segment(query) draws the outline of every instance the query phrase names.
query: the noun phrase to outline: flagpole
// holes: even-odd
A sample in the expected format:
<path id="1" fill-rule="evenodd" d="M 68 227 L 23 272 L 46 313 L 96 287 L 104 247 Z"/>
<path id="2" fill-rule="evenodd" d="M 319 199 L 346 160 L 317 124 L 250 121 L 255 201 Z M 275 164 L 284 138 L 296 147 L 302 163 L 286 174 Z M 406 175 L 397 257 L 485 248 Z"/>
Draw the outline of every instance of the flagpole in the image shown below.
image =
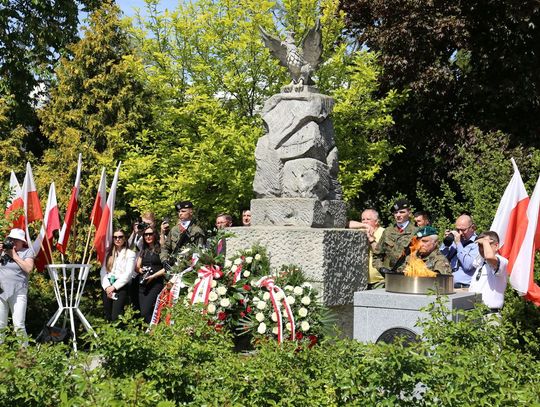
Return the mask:
<path id="1" fill-rule="evenodd" d="M 87 236 L 86 243 L 84 251 L 82 260 L 82 264 L 89 264 L 85 262 L 89 247 L 93 228 L 92 226 L 94 221 L 95 215 L 93 213 L 90 221 L 90 225 Z M 91 258 L 91 254 L 93 253 L 90 252 L 89 256 L 89 260 Z"/>

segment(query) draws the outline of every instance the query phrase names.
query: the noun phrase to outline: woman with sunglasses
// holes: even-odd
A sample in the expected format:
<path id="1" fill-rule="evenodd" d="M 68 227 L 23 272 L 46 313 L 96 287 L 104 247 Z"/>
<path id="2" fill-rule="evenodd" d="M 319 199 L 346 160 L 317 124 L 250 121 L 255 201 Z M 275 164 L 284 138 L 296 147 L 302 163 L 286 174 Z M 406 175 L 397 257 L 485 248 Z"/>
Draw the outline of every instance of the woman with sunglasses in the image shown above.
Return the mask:
<path id="1" fill-rule="evenodd" d="M 137 260 L 136 271 L 140 274 L 139 287 L 139 300 L 140 310 L 145 323 L 150 323 L 156 301 L 160 293 L 164 286 L 164 282 L 165 270 L 160 259 L 160 253 L 161 249 L 159 241 L 159 234 L 151 227 L 144 229 L 143 238 L 143 246 L 141 251 Z"/>
<path id="2" fill-rule="evenodd" d="M 126 235 L 123 229 L 118 229 L 113 234 L 113 244 L 108 253 L 101 270 L 101 283 L 103 290 L 103 300 L 105 317 L 107 321 L 115 321 L 119 316 L 123 314 L 125 305 L 129 297 L 128 286 L 133 270 L 134 272 L 136 254 L 133 250 L 128 249 Z"/>

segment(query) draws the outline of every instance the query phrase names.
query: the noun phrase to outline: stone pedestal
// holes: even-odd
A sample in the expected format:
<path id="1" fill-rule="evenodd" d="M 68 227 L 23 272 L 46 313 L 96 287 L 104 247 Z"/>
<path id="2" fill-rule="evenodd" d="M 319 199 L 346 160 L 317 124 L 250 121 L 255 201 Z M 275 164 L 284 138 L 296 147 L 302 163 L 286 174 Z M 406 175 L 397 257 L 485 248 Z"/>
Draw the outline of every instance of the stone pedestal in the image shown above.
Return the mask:
<path id="1" fill-rule="evenodd" d="M 353 335 L 354 339 L 365 342 L 389 341 L 395 334 L 412 337 L 422 335 L 422 328 L 414 326 L 420 318 L 425 318 L 430 315 L 420 310 L 436 300 L 436 296 L 431 295 L 400 294 L 387 292 L 383 289 L 367 291 L 354 292 L 354 326 Z M 449 310 L 468 310 L 474 308 L 475 302 L 481 302 L 481 298 L 474 293 L 464 292 L 457 292 L 448 296 L 446 304 Z"/>
<path id="2" fill-rule="evenodd" d="M 251 200 L 252 226 L 291 226 L 306 227 L 329 228 L 345 228 L 347 220 L 346 211 L 346 202 L 339 200 L 320 201 L 316 199 L 306 198 L 267 198 L 263 199 L 255 199 Z"/>
<path id="3" fill-rule="evenodd" d="M 256 243 L 266 247 L 270 258 L 271 267 L 278 270 L 282 265 L 293 264 L 301 267 L 308 280 L 318 290 L 325 305 L 338 308 L 341 328 L 345 336 L 352 337 L 353 295 L 355 291 L 363 290 L 367 287 L 368 271 L 368 242 L 365 234 L 357 230 L 337 229 L 322 229 L 295 227 L 252 226 L 231 228 L 235 236 L 227 239 L 227 255 L 232 255 L 238 251 L 249 248 Z"/>

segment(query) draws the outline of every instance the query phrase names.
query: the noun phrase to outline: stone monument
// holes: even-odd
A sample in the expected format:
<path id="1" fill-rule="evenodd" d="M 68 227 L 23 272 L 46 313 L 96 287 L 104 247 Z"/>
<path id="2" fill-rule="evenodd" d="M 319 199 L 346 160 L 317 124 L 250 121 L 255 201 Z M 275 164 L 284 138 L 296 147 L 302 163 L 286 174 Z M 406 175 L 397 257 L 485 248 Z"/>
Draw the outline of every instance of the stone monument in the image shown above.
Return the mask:
<path id="1" fill-rule="evenodd" d="M 255 152 L 257 168 L 253 185 L 256 198 L 251 201 L 252 227 L 231 228 L 236 236 L 227 240 L 228 252 L 232 253 L 258 243 L 266 247 L 273 267 L 278 268 L 283 264 L 295 264 L 302 267 L 309 281 L 317 287 L 325 304 L 339 311 L 344 334 L 352 337 L 353 304 L 353 293 L 366 287 L 367 281 L 368 243 L 365 234 L 356 230 L 346 230 L 346 205 L 342 198 L 342 191 L 338 179 L 338 155 L 331 116 L 334 100 L 318 91 L 311 76 L 321 61 L 322 48 L 320 24 L 318 20 L 314 27 L 310 29 L 298 48 L 295 44 L 294 33 L 287 33 L 287 38 L 283 41 L 261 30 L 263 41 L 273 55 L 289 70 L 292 82 L 267 100 L 262 111 L 266 132 L 258 141 Z"/>

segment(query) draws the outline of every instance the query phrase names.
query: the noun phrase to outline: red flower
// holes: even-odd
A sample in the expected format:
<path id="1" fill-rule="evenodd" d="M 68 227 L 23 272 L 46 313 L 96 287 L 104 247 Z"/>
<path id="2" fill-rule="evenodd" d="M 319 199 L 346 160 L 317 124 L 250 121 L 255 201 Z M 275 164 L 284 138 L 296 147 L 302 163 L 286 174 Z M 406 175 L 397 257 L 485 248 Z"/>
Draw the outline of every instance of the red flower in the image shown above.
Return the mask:
<path id="1" fill-rule="evenodd" d="M 240 305 L 244 305 L 245 301 L 242 299 L 240 299 L 239 302 Z"/>
<path id="2" fill-rule="evenodd" d="M 300 332 L 296 332 L 296 335 L 295 336 L 297 340 L 302 340 L 303 338 L 303 334 Z"/>
<path id="3" fill-rule="evenodd" d="M 251 313 L 252 312 L 252 308 L 249 306 L 247 306 L 246 311 L 247 313 Z"/>
<path id="4" fill-rule="evenodd" d="M 243 288 L 245 291 L 249 291 L 253 288 L 248 284 L 245 284 L 244 286 L 243 284 Z"/>
<path id="5" fill-rule="evenodd" d="M 310 343 L 308 346 L 308 348 L 312 348 L 317 342 L 318 340 L 317 336 L 313 335 L 309 335 L 309 339 Z"/>
<path id="6" fill-rule="evenodd" d="M 245 317 L 246 313 L 245 315 L 245 312 L 241 311 L 243 312 L 240 312 L 240 315 L 242 318 Z"/>
<path id="7" fill-rule="evenodd" d="M 215 329 L 217 332 L 221 332 L 223 327 L 223 325 L 221 324 L 217 324 L 215 325 Z"/>
<path id="8" fill-rule="evenodd" d="M 219 312 L 217 316 L 219 320 L 223 321 L 224 320 L 227 318 L 227 314 L 224 312 Z"/>
<path id="9" fill-rule="evenodd" d="M 207 319 L 207 325 L 211 326 L 214 325 L 214 321 L 213 321 L 209 319 L 208 321 Z"/>

